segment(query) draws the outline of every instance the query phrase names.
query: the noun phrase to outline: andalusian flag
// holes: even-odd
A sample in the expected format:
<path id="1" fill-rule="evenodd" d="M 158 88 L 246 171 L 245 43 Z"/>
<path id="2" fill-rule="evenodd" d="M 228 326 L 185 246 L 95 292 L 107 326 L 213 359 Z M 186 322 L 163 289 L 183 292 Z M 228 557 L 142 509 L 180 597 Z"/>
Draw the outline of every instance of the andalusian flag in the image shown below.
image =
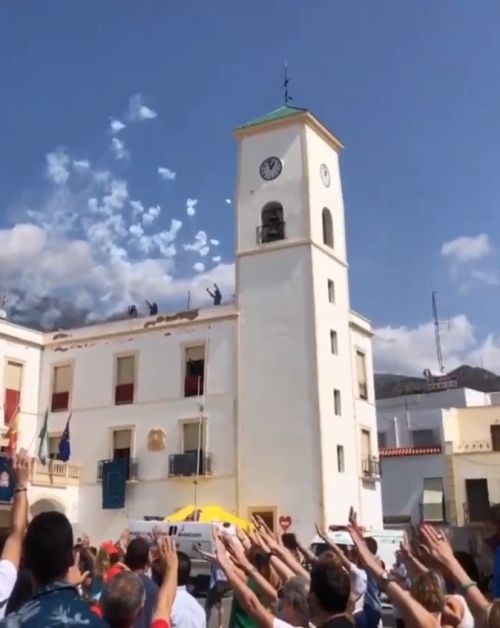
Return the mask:
<path id="1" fill-rule="evenodd" d="M 48 428 L 48 410 L 46 410 L 42 427 L 39 434 L 39 438 L 38 457 L 42 464 L 46 464 L 49 457 L 49 451 Z"/>

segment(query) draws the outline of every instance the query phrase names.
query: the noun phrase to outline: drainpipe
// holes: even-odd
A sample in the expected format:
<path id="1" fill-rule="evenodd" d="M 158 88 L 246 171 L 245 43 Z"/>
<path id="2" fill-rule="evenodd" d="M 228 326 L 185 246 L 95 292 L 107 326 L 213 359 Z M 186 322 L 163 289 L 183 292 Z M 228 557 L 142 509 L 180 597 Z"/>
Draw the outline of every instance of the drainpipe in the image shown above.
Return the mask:
<path id="1" fill-rule="evenodd" d="M 400 443 L 398 425 L 397 416 L 394 416 L 393 419 L 394 428 L 395 446 L 397 449 L 400 445 Z"/>

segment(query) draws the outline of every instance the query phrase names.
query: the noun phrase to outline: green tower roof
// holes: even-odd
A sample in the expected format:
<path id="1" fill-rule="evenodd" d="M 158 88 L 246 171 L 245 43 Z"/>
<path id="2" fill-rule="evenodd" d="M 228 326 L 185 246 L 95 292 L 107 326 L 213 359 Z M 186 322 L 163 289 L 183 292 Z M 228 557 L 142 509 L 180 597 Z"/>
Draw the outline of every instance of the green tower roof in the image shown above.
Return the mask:
<path id="1" fill-rule="evenodd" d="M 238 129 L 243 129 L 254 126 L 277 120 L 301 114 L 307 112 L 308 110 L 304 108 L 294 107 L 288 105 L 284 105 L 279 108 L 267 114 L 252 120 L 238 127 Z"/>

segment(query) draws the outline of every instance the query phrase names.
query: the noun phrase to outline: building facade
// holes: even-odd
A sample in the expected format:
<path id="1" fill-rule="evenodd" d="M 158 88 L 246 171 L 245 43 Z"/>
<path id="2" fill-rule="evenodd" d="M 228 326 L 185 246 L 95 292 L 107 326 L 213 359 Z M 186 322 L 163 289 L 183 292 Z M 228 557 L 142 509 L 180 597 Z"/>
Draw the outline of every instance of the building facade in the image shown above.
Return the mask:
<path id="1" fill-rule="evenodd" d="M 485 513 L 491 502 L 500 497 L 497 486 L 493 480 L 498 474 L 486 465 L 484 455 L 492 454 L 490 465 L 494 462 L 494 448 L 495 418 L 500 419 L 497 395 L 484 393 L 468 389 L 453 389 L 440 392 L 426 393 L 384 400 L 377 403 L 377 419 L 382 475 L 382 490 L 384 521 L 386 525 L 402 526 L 424 520 L 459 527 L 467 526 L 472 522 L 484 521 Z M 500 452 L 500 437 L 498 447 Z"/>
<path id="2" fill-rule="evenodd" d="M 309 111 L 286 106 L 237 129 L 238 167 L 236 198 L 236 303 L 41 334 L 0 322 L 0 334 L 21 351 L 30 352 L 30 415 L 22 423 L 21 443 L 29 447 L 47 408 L 49 412 L 49 429 L 54 450 L 70 416 L 72 460 L 79 464 L 76 500 L 52 487 L 53 499 L 66 512 L 74 513 L 78 528 L 96 538 L 112 537 L 126 527 L 129 520 L 149 516 L 164 516 L 190 503 L 205 504 L 215 503 L 244 517 L 259 512 L 275 527 L 281 517 L 290 517 L 294 531 L 308 539 L 315 524 L 345 523 L 350 505 L 358 510 L 363 526 L 381 528 L 382 517 L 370 321 L 351 311 L 339 158 L 342 145 Z M 113 483 L 107 472 L 113 462 L 126 471 L 124 505 L 111 507 L 104 496 Z M 25 413 L 24 379 L 21 402 Z"/>

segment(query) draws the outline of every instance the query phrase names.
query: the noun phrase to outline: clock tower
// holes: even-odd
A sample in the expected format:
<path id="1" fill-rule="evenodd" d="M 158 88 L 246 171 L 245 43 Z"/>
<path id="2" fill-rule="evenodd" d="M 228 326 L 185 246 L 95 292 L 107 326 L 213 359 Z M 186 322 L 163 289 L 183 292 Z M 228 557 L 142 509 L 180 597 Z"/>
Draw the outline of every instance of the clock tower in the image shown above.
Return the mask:
<path id="1" fill-rule="evenodd" d="M 238 142 L 238 167 L 236 201 L 236 290 L 239 310 L 238 353 L 238 499 L 241 512 L 265 506 L 293 519 L 294 530 L 309 529 L 314 520 L 320 524 L 345 523 L 350 505 L 359 511 L 364 525 L 382 526 L 379 482 L 366 487 L 362 471 L 364 460 L 377 454 L 375 409 L 360 417 L 353 337 L 353 314 L 350 309 L 343 201 L 339 165 L 342 143 L 308 110 L 286 105 L 235 130 L 234 134 Z M 373 381 L 371 344 L 367 330 L 369 372 Z M 370 433 L 369 452 L 361 438 L 361 427 Z M 365 489 L 371 489 L 371 498 L 364 499 Z"/>

